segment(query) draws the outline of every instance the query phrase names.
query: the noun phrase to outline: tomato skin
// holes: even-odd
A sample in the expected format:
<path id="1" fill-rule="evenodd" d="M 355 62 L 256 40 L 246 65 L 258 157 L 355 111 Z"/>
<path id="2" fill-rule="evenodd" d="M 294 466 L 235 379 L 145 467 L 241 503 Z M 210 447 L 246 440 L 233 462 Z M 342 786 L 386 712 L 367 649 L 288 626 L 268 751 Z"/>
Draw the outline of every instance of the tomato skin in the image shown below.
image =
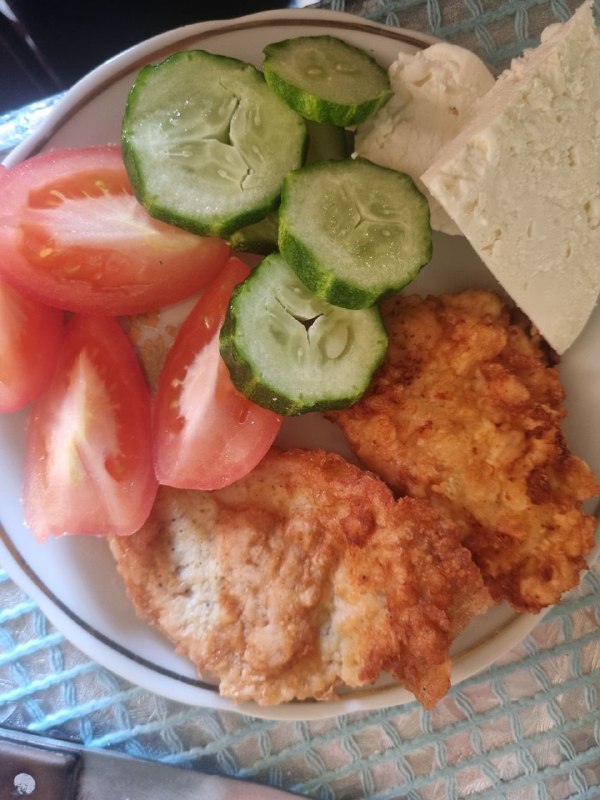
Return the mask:
<path id="1" fill-rule="evenodd" d="M 85 148 L 58 150 L 35 156 L 0 174 L 2 185 L 2 202 L 0 208 L 0 274 L 27 294 L 47 304 L 72 311 L 94 314 L 120 315 L 159 309 L 201 290 L 223 267 L 229 255 L 229 246 L 219 239 L 194 235 L 150 217 L 135 198 L 118 146 L 98 146 Z"/>
<path id="2" fill-rule="evenodd" d="M 0 280 L 0 412 L 8 412 L 17 410 L 36 398 L 50 381 L 58 356 L 63 334 L 63 313 L 57 309 L 51 308 L 23 295 L 4 281 Z"/>
<path id="3" fill-rule="evenodd" d="M 210 490 L 224 487 L 247 474 L 264 456 L 272 444 L 281 426 L 282 418 L 250 401 L 234 387 L 219 351 L 219 335 L 231 293 L 236 285 L 248 276 L 250 269 L 236 257 L 231 257 L 221 274 L 209 286 L 184 322 L 168 354 L 159 380 L 154 410 L 155 472 L 160 483 L 180 488 Z"/>
<path id="4" fill-rule="evenodd" d="M 131 534 L 140 528 L 150 512 L 157 489 L 152 463 L 150 395 L 131 345 L 117 322 L 113 318 L 76 315 L 67 323 L 62 351 L 50 385 L 33 406 L 27 429 L 24 492 L 25 521 L 39 541 L 64 534 Z"/>

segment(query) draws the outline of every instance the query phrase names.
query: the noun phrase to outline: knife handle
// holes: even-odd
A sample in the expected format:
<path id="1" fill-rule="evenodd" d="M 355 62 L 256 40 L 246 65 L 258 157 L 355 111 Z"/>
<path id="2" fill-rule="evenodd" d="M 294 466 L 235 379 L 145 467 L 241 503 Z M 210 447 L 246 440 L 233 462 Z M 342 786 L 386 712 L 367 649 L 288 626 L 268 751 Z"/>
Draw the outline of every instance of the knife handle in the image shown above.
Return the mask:
<path id="1" fill-rule="evenodd" d="M 0 800 L 14 800 L 19 797 L 23 800 L 74 800 L 80 759 L 77 753 L 62 752 L 59 748 L 52 749 L 32 744 L 4 739 L 0 736 Z"/>

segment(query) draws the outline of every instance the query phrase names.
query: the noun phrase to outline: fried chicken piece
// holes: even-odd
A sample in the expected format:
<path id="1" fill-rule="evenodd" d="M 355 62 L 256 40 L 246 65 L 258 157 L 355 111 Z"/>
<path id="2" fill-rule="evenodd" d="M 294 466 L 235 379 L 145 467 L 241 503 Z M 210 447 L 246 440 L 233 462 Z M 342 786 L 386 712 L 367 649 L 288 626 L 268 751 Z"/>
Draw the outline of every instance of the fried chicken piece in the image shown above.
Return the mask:
<path id="1" fill-rule="evenodd" d="M 331 453 L 303 450 L 273 451 L 246 477 L 227 488 L 208 493 L 161 488 L 150 520 L 132 537 L 111 537 L 110 546 L 138 614 L 167 634 L 181 653 L 192 660 L 201 674 L 217 677 L 221 694 L 266 705 L 306 698 L 330 699 L 340 684 L 356 687 L 372 683 L 385 670 L 409 689 L 429 708 L 446 693 L 450 680 L 449 645 L 470 619 L 492 602 L 469 552 L 459 544 L 457 530 L 424 502 L 405 499 L 397 501 L 382 481 Z"/>
<path id="2" fill-rule="evenodd" d="M 389 337 L 389 351 L 367 394 L 351 408 L 328 415 L 341 426 L 359 461 L 382 477 L 397 493 L 426 499 L 458 525 L 463 542 L 471 551 L 495 600 L 508 600 L 516 609 L 535 612 L 560 600 L 562 593 L 576 585 L 594 541 L 595 519 L 582 513 L 582 501 L 598 493 L 598 483 L 585 463 L 570 453 L 560 426 L 565 414 L 556 358 L 521 313 L 509 311 L 498 295 L 487 291 L 470 291 L 437 297 L 394 296 L 381 307 Z"/>

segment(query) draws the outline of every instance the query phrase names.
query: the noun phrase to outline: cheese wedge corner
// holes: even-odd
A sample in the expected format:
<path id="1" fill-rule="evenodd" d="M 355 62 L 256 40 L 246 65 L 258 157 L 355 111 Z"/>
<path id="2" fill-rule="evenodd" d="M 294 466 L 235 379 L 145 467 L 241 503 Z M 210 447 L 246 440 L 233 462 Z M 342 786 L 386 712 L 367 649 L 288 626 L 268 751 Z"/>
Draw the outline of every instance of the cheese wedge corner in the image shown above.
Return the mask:
<path id="1" fill-rule="evenodd" d="M 600 290 L 600 30 L 595 24 L 591 2 L 584 3 L 567 22 L 550 26 L 543 32 L 541 45 L 515 60 L 477 104 L 468 124 L 443 148 L 421 179 L 435 199 L 441 204 L 512 299 L 525 312 L 551 346 L 561 355 L 576 340 L 594 309 Z"/>

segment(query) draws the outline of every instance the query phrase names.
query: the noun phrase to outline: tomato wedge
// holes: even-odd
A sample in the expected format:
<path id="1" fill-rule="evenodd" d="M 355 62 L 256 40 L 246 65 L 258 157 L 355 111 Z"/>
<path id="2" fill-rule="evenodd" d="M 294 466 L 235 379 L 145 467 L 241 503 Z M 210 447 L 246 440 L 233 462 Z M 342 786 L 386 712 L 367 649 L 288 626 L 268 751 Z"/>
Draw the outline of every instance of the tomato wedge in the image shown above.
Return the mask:
<path id="1" fill-rule="evenodd" d="M 27 431 L 24 494 L 25 519 L 31 530 L 40 541 L 64 534 L 131 534 L 142 525 L 150 511 L 157 488 L 152 462 L 150 397 L 141 370 L 129 341 L 117 322 L 112 318 L 75 315 L 67 324 L 61 355 L 49 387 L 34 404 Z"/>
<path id="2" fill-rule="evenodd" d="M 118 148 L 112 145 L 86 148 L 58 150 L 32 157 L 2 174 L 2 199 L 0 209 L 0 273 L 24 292 L 49 305 L 77 312 L 114 315 L 156 310 L 201 290 L 223 267 L 229 255 L 229 245 L 215 238 L 201 237 L 151 218 L 135 198 Z"/>
<path id="3" fill-rule="evenodd" d="M 232 257 L 217 279 L 211 283 L 184 322 L 166 359 L 159 381 L 155 403 L 154 425 L 155 445 L 155 471 L 160 483 L 180 488 L 211 490 L 224 487 L 247 474 L 264 456 L 278 433 L 282 418 L 251 402 L 234 387 L 219 351 L 219 332 L 223 323 L 230 295 L 237 284 L 246 278 L 251 270 L 236 257 Z"/>
<path id="4" fill-rule="evenodd" d="M 36 398 L 49 382 L 58 356 L 63 330 L 63 313 L 57 309 L 49 307 L 23 295 L 4 281 L 0 280 L 0 412 L 14 411 Z"/>

